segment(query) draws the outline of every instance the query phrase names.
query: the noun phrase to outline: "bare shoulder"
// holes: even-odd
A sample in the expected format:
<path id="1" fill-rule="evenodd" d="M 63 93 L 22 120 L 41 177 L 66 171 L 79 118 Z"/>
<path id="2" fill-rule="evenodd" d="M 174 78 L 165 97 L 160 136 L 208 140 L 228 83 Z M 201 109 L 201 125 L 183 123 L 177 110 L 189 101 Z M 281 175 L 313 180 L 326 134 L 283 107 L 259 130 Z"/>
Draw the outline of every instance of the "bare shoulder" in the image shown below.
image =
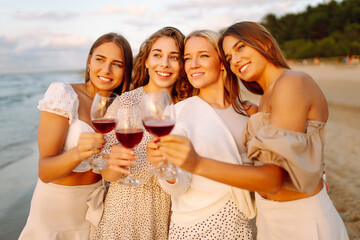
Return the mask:
<path id="1" fill-rule="evenodd" d="M 280 103 L 286 101 L 296 102 L 303 103 L 307 101 L 311 101 L 311 97 L 312 98 L 316 92 L 320 90 L 315 82 L 310 75 L 304 72 L 298 71 L 289 70 L 277 80 L 273 88 L 271 96 L 272 100 L 279 101 Z"/>
<path id="2" fill-rule="evenodd" d="M 70 84 L 73 89 L 78 96 L 78 97 L 81 102 L 81 99 L 86 98 L 84 97 L 88 96 L 87 89 L 86 91 L 85 84 L 83 83 L 77 83 L 73 84 Z"/>
<path id="3" fill-rule="evenodd" d="M 74 90 L 78 90 L 79 91 L 83 89 L 84 88 L 84 84 L 82 83 L 73 83 L 71 84 L 70 84 Z"/>
<path id="4" fill-rule="evenodd" d="M 310 119 L 315 120 L 320 120 L 325 121 L 327 118 L 327 105 L 326 100 L 321 90 L 313 79 L 307 74 L 303 72 L 288 70 L 285 74 L 276 81 L 271 93 L 269 100 L 269 106 L 272 113 L 272 120 L 275 125 L 291 130 L 299 131 L 303 131 L 305 127 L 306 121 Z"/>
<path id="5" fill-rule="evenodd" d="M 248 116 L 252 116 L 250 115 L 254 114 L 258 112 L 258 105 L 249 101 L 248 102 L 247 100 L 243 102 L 242 105 L 246 112 Z"/>
<path id="6" fill-rule="evenodd" d="M 284 90 L 284 88 L 285 88 L 291 91 L 291 90 L 295 90 L 299 88 L 299 87 L 304 88 L 310 87 L 315 83 L 311 76 L 304 72 L 291 70 L 288 70 L 284 75 L 279 78 L 275 84 L 274 89 L 275 90 L 280 90 L 278 89 Z"/>

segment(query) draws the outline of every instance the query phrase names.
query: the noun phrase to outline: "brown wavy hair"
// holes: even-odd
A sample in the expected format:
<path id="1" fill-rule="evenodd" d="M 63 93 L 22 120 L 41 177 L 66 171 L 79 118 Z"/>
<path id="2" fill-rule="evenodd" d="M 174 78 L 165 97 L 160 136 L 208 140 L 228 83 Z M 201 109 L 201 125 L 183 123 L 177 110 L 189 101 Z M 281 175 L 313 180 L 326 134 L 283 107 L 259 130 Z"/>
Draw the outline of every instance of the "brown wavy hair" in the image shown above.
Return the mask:
<path id="1" fill-rule="evenodd" d="M 223 48 L 223 41 L 226 36 L 230 35 L 238 39 L 247 45 L 253 48 L 261 54 L 271 63 L 276 66 L 281 68 L 290 69 L 287 63 L 283 53 L 276 41 L 267 29 L 263 26 L 255 22 L 243 21 L 234 24 L 227 28 L 221 36 L 218 43 L 221 53 L 221 57 L 225 63 L 225 67 L 231 75 L 231 78 L 237 79 L 237 76 L 231 72 L 229 63 L 225 62 L 225 56 Z M 263 94 L 263 90 L 257 82 L 247 82 L 241 79 L 240 79 L 246 88 L 251 92 L 255 94 L 261 95 Z"/>
<path id="2" fill-rule="evenodd" d="M 89 62 L 95 49 L 101 45 L 105 43 L 110 42 L 114 43 L 121 48 L 124 58 L 124 78 L 122 82 L 119 87 L 118 87 L 112 91 L 120 95 L 124 92 L 129 90 L 130 89 L 131 77 L 133 65 L 133 57 L 131 48 L 129 43 L 124 36 L 121 35 L 116 33 L 111 32 L 101 36 L 95 41 L 90 49 L 86 63 L 85 82 L 88 82 L 90 79 L 88 65 Z"/>
<path id="3" fill-rule="evenodd" d="M 181 32 L 181 31 L 174 27 L 167 26 L 161 29 L 154 33 L 147 39 L 142 43 L 140 47 L 139 52 L 135 58 L 134 63 L 133 71 L 132 84 L 131 89 L 135 89 L 139 87 L 144 86 L 149 83 L 149 75 L 146 70 L 145 63 L 150 53 L 151 49 L 153 45 L 159 38 L 164 37 L 169 37 L 175 40 L 176 44 L 179 49 L 180 54 L 179 58 L 180 70 L 179 76 L 172 90 L 172 97 L 175 103 L 182 100 L 192 95 L 192 87 L 189 82 L 186 75 L 184 68 L 183 56 L 184 50 L 184 42 L 185 36 Z"/>

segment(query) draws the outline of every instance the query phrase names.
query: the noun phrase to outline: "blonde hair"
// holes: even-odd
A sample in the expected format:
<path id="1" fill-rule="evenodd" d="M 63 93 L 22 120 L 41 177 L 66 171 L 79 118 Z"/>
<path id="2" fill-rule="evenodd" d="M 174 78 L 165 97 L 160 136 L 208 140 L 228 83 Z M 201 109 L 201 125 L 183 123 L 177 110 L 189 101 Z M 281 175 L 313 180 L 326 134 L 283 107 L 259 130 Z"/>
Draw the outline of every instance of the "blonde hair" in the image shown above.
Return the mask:
<path id="1" fill-rule="evenodd" d="M 223 78 L 224 76 L 224 92 L 226 101 L 232 104 L 233 107 L 236 112 L 242 115 L 247 115 L 242 105 L 243 101 L 241 99 L 239 82 L 235 79 L 231 78 L 228 73 L 227 69 L 224 69 Z M 191 37 L 201 37 L 205 38 L 208 42 L 212 44 L 216 50 L 220 61 L 223 65 L 225 63 L 221 57 L 221 50 L 219 47 L 218 43 L 221 36 L 220 33 L 210 30 L 196 30 L 187 35 L 185 39 L 185 46 L 187 42 Z M 199 93 L 199 89 L 193 89 L 193 94 L 196 95 Z"/>

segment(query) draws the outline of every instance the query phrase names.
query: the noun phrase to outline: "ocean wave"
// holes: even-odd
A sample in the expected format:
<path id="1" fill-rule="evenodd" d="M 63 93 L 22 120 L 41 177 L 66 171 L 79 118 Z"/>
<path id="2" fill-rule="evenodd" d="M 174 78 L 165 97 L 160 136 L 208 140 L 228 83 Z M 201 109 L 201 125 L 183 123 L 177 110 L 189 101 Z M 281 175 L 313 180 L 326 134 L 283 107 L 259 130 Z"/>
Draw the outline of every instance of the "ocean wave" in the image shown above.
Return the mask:
<path id="1" fill-rule="evenodd" d="M 33 154 L 35 150 L 34 147 L 35 139 L 31 140 L 28 140 L 9 144 L 5 146 L 0 148 L 0 155 L 2 156 L 0 160 L 0 169 L 4 168 L 28 156 Z"/>
<path id="2" fill-rule="evenodd" d="M 47 89 L 52 82 L 79 83 L 84 82 L 84 75 L 77 72 L 50 72 L 52 73 L 12 74 L 0 74 L 0 162 L 0 168 L 3 168 L 29 155 L 34 153 L 34 147 L 29 143 L 33 144 L 36 142 L 36 138 L 40 114 L 40 111 L 37 109 L 38 101 L 42 99 Z"/>

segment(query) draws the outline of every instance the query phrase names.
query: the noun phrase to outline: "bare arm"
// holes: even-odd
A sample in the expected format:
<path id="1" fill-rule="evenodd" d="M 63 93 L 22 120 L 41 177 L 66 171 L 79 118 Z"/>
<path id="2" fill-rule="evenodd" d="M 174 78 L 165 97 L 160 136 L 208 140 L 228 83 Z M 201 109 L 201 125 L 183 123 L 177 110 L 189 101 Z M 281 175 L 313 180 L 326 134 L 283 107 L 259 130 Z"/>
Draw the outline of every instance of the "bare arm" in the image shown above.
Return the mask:
<path id="1" fill-rule="evenodd" d="M 76 166 L 82 161 L 95 154 L 100 152 L 104 143 L 103 135 L 98 133 L 85 133 L 81 134 L 77 146 L 66 152 L 62 153 L 63 146 L 66 138 L 69 125 L 68 123 L 68 119 L 59 115 L 43 111 L 41 111 L 38 133 L 39 161 L 39 178 L 46 183 L 60 179 L 69 175 Z"/>
<path id="2" fill-rule="evenodd" d="M 190 141 L 186 138 L 174 135 L 167 135 L 169 136 L 162 137 L 159 143 L 160 149 L 164 154 L 168 160 L 185 170 L 205 177 L 217 181 L 233 186 L 253 191 L 268 193 L 274 194 L 278 192 L 282 187 L 285 176 L 285 171 L 281 168 L 270 164 L 262 166 L 249 166 L 230 164 L 199 156 L 195 151 Z"/>

